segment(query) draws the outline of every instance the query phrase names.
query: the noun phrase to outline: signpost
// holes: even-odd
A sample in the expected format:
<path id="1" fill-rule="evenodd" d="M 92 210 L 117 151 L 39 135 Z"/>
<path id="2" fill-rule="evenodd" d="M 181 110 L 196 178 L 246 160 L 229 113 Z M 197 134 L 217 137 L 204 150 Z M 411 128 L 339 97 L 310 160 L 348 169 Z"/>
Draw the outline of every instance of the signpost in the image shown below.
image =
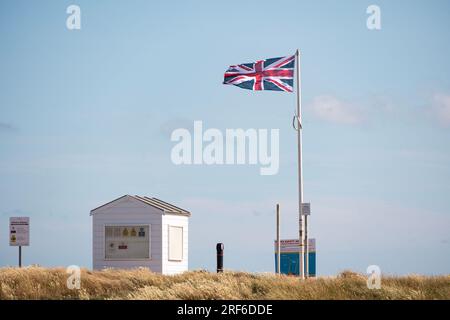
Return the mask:
<path id="1" fill-rule="evenodd" d="M 10 242 L 10 246 L 19 246 L 19 267 L 23 266 L 22 265 L 22 246 L 29 246 L 29 224 L 30 220 L 29 217 L 10 217 L 10 234 L 9 238 Z"/>
<path id="2" fill-rule="evenodd" d="M 280 241 L 279 245 L 276 240 L 274 241 L 275 255 L 275 268 L 277 271 L 280 267 L 280 273 L 290 275 L 300 275 L 301 269 L 301 260 L 299 255 L 300 247 L 302 246 L 302 242 L 298 239 L 285 239 Z M 316 242 L 314 238 L 308 240 L 308 260 L 309 264 L 307 276 L 312 277 L 316 276 Z M 280 262 L 278 259 L 278 254 L 280 254 Z"/>
<path id="3" fill-rule="evenodd" d="M 310 203 L 302 203 L 302 212 L 304 216 L 304 243 L 305 249 L 304 247 L 305 257 L 305 270 L 304 275 L 305 273 L 305 278 L 309 277 L 309 250 L 308 229 L 308 218 L 311 213 L 311 207 Z"/>

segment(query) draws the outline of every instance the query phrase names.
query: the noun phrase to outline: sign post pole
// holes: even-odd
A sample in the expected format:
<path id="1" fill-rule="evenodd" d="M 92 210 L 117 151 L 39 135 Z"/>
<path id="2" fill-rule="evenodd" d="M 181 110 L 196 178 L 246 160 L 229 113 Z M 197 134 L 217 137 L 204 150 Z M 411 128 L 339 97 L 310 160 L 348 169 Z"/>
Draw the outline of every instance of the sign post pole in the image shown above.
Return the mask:
<path id="1" fill-rule="evenodd" d="M 19 246 L 19 268 L 23 267 L 22 266 L 22 246 Z"/>
<path id="2" fill-rule="evenodd" d="M 311 204 L 309 203 L 303 203 L 302 206 L 302 211 L 304 218 L 304 233 L 305 259 L 305 277 L 306 279 L 309 275 L 309 250 L 308 229 L 308 218 L 311 213 Z"/>
<path id="3" fill-rule="evenodd" d="M 305 277 L 308 278 L 309 276 L 309 254 L 308 235 L 308 215 L 306 215 L 304 216 L 305 232 L 304 230 L 305 238 Z"/>
<path id="4" fill-rule="evenodd" d="M 280 207 L 278 203 L 276 207 L 277 215 L 277 231 L 276 229 L 277 235 L 277 269 L 276 271 L 279 276 L 280 274 L 281 267 L 280 264 L 281 260 L 280 256 L 281 252 L 280 233 Z"/>

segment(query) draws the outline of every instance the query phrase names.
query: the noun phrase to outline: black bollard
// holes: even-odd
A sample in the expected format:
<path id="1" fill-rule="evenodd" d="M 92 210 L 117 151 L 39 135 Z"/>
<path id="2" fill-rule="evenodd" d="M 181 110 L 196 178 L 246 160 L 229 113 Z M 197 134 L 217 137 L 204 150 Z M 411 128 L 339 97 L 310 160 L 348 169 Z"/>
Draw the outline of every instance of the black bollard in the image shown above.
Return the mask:
<path id="1" fill-rule="evenodd" d="M 217 273 L 223 272 L 223 262 L 224 248 L 224 244 L 222 243 L 217 243 L 216 247 L 217 255 Z"/>

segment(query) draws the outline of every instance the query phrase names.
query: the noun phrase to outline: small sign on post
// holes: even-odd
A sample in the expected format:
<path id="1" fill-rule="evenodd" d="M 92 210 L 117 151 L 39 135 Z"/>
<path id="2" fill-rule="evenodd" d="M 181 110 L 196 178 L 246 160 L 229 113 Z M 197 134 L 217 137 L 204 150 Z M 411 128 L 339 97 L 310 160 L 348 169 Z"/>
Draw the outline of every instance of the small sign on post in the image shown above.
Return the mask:
<path id="1" fill-rule="evenodd" d="M 10 234 L 9 236 L 10 246 L 19 246 L 19 268 L 22 264 L 22 260 L 21 247 L 24 246 L 29 246 L 29 217 L 10 217 Z"/>
<path id="2" fill-rule="evenodd" d="M 310 203 L 302 203 L 302 213 L 305 217 L 306 216 L 311 214 Z"/>
<path id="3" fill-rule="evenodd" d="M 29 217 L 10 217 L 10 246 L 29 246 Z"/>

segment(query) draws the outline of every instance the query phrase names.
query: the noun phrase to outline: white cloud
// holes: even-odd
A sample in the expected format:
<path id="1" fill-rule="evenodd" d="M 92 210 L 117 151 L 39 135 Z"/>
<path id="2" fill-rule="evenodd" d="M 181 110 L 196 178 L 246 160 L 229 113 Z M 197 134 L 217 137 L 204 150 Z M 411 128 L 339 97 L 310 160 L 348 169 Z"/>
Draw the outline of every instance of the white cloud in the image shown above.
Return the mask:
<path id="1" fill-rule="evenodd" d="M 431 110 L 431 111 L 436 118 L 437 118 L 439 122 L 445 126 L 450 126 L 450 95 L 442 94 L 435 94 L 432 99 Z"/>
<path id="2" fill-rule="evenodd" d="M 311 109 L 314 115 L 319 118 L 330 122 L 342 124 L 358 124 L 364 121 L 364 117 L 362 116 L 361 112 L 357 107 L 352 104 L 343 101 L 333 96 L 329 95 L 322 95 L 314 98 L 311 104 L 308 105 L 309 109 Z"/>

